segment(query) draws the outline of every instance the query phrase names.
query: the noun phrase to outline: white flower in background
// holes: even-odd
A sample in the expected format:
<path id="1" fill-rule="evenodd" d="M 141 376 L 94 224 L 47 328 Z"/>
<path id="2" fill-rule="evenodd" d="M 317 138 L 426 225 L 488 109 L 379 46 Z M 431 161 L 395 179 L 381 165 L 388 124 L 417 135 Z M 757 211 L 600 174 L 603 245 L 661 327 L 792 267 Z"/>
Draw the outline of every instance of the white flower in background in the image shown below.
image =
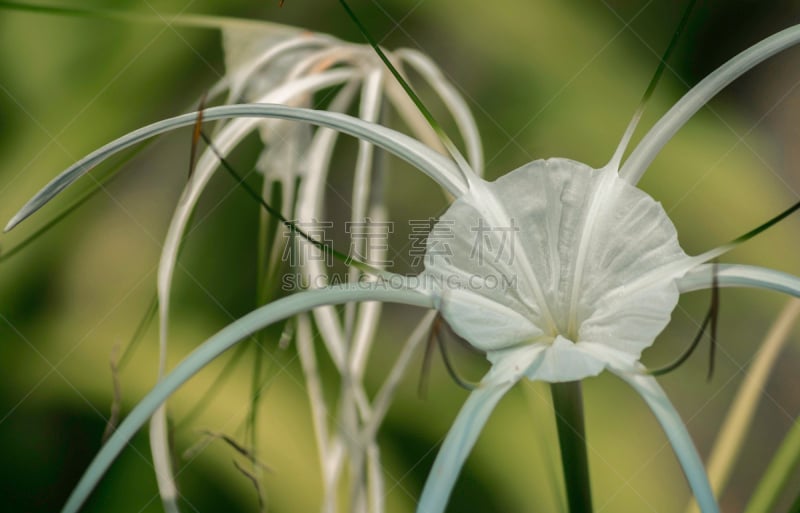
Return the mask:
<path id="1" fill-rule="evenodd" d="M 227 75 L 208 94 L 212 99 L 227 89 L 226 104 L 247 103 L 282 104 L 297 107 L 311 107 L 322 101 L 328 112 L 355 112 L 357 117 L 371 123 L 381 122 L 389 114 L 397 114 L 415 136 L 435 148 L 441 148 L 440 140 L 370 46 L 345 42 L 330 36 L 274 25 L 270 29 L 233 27 L 222 30 Z M 333 307 L 319 307 L 312 312 L 322 340 L 347 389 L 340 400 L 327 405 L 318 379 L 310 325 L 306 317 L 299 317 L 296 336 L 310 400 L 324 486 L 324 509 L 331 512 L 336 508 L 342 475 L 349 463 L 355 485 L 350 499 L 352 511 L 383 510 L 383 478 L 375 436 L 399 379 L 433 318 L 428 315 L 407 343 L 407 349 L 381 393 L 371 405 L 362 380 L 381 314 L 381 302 L 352 304 L 341 314 Z M 262 195 L 269 202 L 276 190 L 281 196 L 282 214 L 302 226 L 325 218 L 325 190 L 338 131 L 327 128 L 312 129 L 307 125 L 273 119 L 243 117 L 224 121 L 215 129 L 214 146 L 202 155 L 172 218 L 159 269 L 159 291 L 162 355 L 166 356 L 167 324 L 173 276 L 181 241 L 198 200 L 220 163 L 217 152 L 226 155 L 256 129 L 265 146 L 257 167 L 264 177 Z M 432 60 L 417 51 L 400 49 L 389 54 L 398 67 L 411 70 L 436 93 L 462 133 L 469 152 L 471 165 L 480 171 L 483 159 L 477 127 L 464 101 L 444 79 Z M 370 141 L 359 141 L 354 174 L 350 219 L 352 223 L 381 222 L 386 219 L 381 185 L 383 172 Z M 150 431 L 164 503 L 175 503 L 177 495 L 169 466 L 166 421 L 163 408 L 154 418 L 158 428 Z M 317 288 L 327 282 L 329 269 L 322 258 L 306 258 L 301 267 L 303 282 Z M 258 263 L 269 274 L 279 270 L 288 231 L 278 232 L 270 245 L 273 250 Z M 275 298 L 278 290 L 259 291 L 263 301 Z M 366 240 L 355 240 L 357 254 L 366 254 Z M 387 255 L 371 254 L 374 266 Z M 350 280 L 357 281 L 360 271 L 351 269 Z M 318 251 L 313 248 L 296 248 L 300 251 Z M 308 242 L 295 238 L 299 246 Z"/>
<path id="2" fill-rule="evenodd" d="M 456 199 L 439 221 L 453 228 L 453 257 L 446 261 L 429 246 L 424 273 L 412 280 L 383 272 L 396 286 L 368 282 L 301 292 L 267 304 L 226 327 L 186 358 L 131 412 L 93 462 L 64 510 L 75 511 L 132 435 L 185 380 L 244 337 L 269 324 L 321 306 L 363 301 L 396 302 L 437 309 L 460 336 L 486 353 L 492 367 L 464 405 L 440 450 L 417 509 L 423 513 L 443 512 L 457 475 L 495 405 L 514 384 L 524 378 L 554 383 L 580 380 L 608 369 L 632 385 L 652 409 L 665 430 L 704 513 L 718 511 L 701 462 L 678 415 L 658 385 L 639 362 L 640 355 L 666 326 L 681 292 L 718 285 L 762 287 L 800 296 L 800 279 L 763 268 L 720 264 L 714 281 L 709 261 L 731 248 L 730 244 L 691 258 L 679 247 L 675 228 L 658 203 L 635 186 L 659 150 L 685 122 L 717 92 L 749 68 L 800 39 L 800 27 L 792 27 L 738 55 L 690 91 L 656 125 L 621 166 L 621 158 L 636 122 L 631 125 L 609 165 L 597 170 L 567 159 L 537 160 L 490 183 L 480 178 L 480 155 L 464 105 L 418 53 L 395 54 L 395 60 L 417 67 L 450 107 L 470 149 L 470 162 L 454 163 L 430 148 L 423 128 L 416 132 L 428 145 L 369 121 L 379 119 L 381 91 L 409 119 L 417 117 L 393 92 L 393 82 L 366 48 L 300 33 L 271 40 L 243 39 L 244 45 L 229 54 L 231 102 L 243 97 L 252 104 L 211 107 L 202 112 L 206 121 L 235 118 L 216 128 L 214 144 L 225 155 L 247 134 L 258 127 L 268 148 L 261 162 L 268 182 L 301 178 L 314 187 L 298 194 L 298 220 L 317 213 L 334 133 L 320 128 L 314 134 L 274 119 L 302 121 L 359 137 L 365 145 L 374 144 L 416 165 Z M 53 181 L 11 220 L 9 229 L 109 155 L 159 133 L 196 122 L 194 113 L 162 121 L 128 134 L 81 160 Z M 164 322 L 178 244 L 198 195 L 218 164 L 215 154 L 202 156 L 173 219 L 158 278 Z M 363 343 L 346 341 L 331 310 L 320 310 L 316 318 L 326 339 L 326 347 L 343 376 L 359 376 L 365 362 Z M 353 94 L 351 83 L 363 84 L 359 112 L 367 122 L 344 114 L 296 108 L 309 105 L 315 91 L 345 83 L 337 95 Z M 360 151 L 355 176 L 368 177 L 372 159 Z M 379 213 L 380 204 L 354 203 L 360 214 Z M 336 96 L 329 105 L 333 111 L 344 111 L 350 98 Z M 353 408 L 364 410 L 357 386 L 352 392 Z M 316 425 L 322 451 L 327 442 Z M 166 323 L 162 323 L 162 343 L 166 340 Z M 378 426 L 368 421 L 368 435 Z M 499 283 L 513 283 L 514 287 L 498 288 Z M 370 196 L 354 190 L 354 198 Z M 398 377 L 405 363 L 396 366 Z"/>
<path id="3" fill-rule="evenodd" d="M 363 121 L 358 127 L 362 133 L 376 129 L 368 123 L 384 123 L 387 116 L 398 118 L 422 144 L 417 143 L 426 159 L 444 149 L 436 133 L 370 46 L 342 41 L 334 37 L 271 23 L 244 23 L 198 17 L 199 25 L 221 27 L 226 74 L 207 94 L 208 105 L 224 95 L 224 104 L 264 104 L 322 108 L 333 113 L 350 112 Z M 356 481 L 350 499 L 353 511 L 384 510 L 383 476 L 375 437 L 413 353 L 424 340 L 435 315 L 426 315 L 409 337 L 393 370 L 372 402 L 364 388 L 363 377 L 381 316 L 382 302 L 350 303 L 343 313 L 325 304 L 311 311 L 325 347 L 348 389 L 333 400 L 325 400 L 319 377 L 309 318 L 300 315 L 295 331 L 300 360 L 306 376 L 324 487 L 324 510 L 336 510 L 345 470 L 350 466 L 350 479 Z M 339 132 L 334 128 L 316 128 L 286 120 L 244 116 L 219 120 L 212 133 L 213 146 L 198 158 L 169 225 L 158 269 L 159 336 L 160 340 L 159 377 L 166 372 L 172 286 L 180 248 L 199 198 L 220 166 L 219 155 L 226 156 L 255 131 L 265 146 L 255 168 L 263 175 L 262 195 L 268 202 L 279 193 L 282 215 L 302 226 L 325 218 L 326 184 Z M 481 173 L 483 158 L 477 126 L 465 102 L 428 57 L 413 49 L 399 49 L 388 54 L 398 68 L 411 72 L 419 85 L 427 88 L 453 120 L 465 142 L 471 167 Z M 349 200 L 351 223 L 378 222 L 385 220 L 383 177 L 385 170 L 370 141 L 359 141 L 352 190 Z M 167 511 L 178 511 L 178 493 L 171 463 L 166 408 L 162 407 L 153 416 L 150 427 L 151 447 L 161 498 Z M 289 229 L 277 230 L 264 255 L 259 255 L 259 266 L 265 274 L 275 274 L 281 267 Z M 323 258 L 304 258 L 301 281 L 316 289 L 326 283 L 330 271 Z M 273 280 L 270 290 L 258 290 L 261 302 L 280 296 L 279 280 Z M 350 281 L 370 281 L 356 269 L 350 269 Z M 356 254 L 366 254 L 366 240 L 354 240 Z M 375 266 L 387 256 L 376 251 L 366 263 Z M 121 147 L 88 157 L 95 164 Z M 52 185 L 59 191 L 68 184 L 60 181 Z M 290 243 L 308 244 L 297 236 Z M 318 250 L 311 248 L 298 248 L 297 252 Z M 396 136 L 388 129 L 385 138 Z M 190 22 L 178 17 L 177 23 Z M 262 223 L 270 219 L 263 213 Z"/>

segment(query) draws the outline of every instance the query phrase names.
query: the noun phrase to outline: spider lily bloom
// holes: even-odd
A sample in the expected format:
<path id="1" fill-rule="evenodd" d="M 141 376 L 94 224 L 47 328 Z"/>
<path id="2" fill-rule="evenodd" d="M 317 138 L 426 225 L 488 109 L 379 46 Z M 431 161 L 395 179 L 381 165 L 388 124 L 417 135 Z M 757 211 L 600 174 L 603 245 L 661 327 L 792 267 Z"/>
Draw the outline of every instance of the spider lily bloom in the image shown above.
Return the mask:
<path id="1" fill-rule="evenodd" d="M 800 278 L 783 273 L 751 266 L 725 265 L 716 270 L 706 263 L 731 249 L 738 241 L 690 258 L 678 244 L 676 229 L 659 203 L 635 186 L 659 150 L 695 112 L 727 84 L 759 62 L 800 40 L 800 25 L 774 35 L 738 55 L 689 91 L 649 132 L 620 170 L 621 157 L 639 118 L 636 114 L 610 163 L 599 170 L 565 158 L 534 161 L 492 182 L 468 176 L 468 190 L 439 218 L 453 233 L 453 259 L 447 260 L 429 252 L 421 281 L 434 294 L 436 306 L 456 333 L 485 353 L 493 366 L 464 405 L 443 443 L 423 492 L 418 511 L 443 512 L 460 469 L 495 405 L 514 384 L 524 378 L 554 383 L 577 381 L 609 370 L 629 383 L 645 400 L 665 430 L 703 512 L 719 511 L 701 462 L 679 416 L 656 381 L 638 360 L 668 323 L 680 293 L 715 286 L 760 287 L 800 296 Z"/>
<path id="2" fill-rule="evenodd" d="M 369 46 L 344 42 L 333 37 L 280 26 L 264 29 L 222 28 L 227 74 L 210 92 L 212 98 L 227 89 L 227 103 L 261 103 L 311 107 L 322 92 L 330 92 L 325 110 L 342 113 L 356 107 L 358 118 L 373 123 L 382 121 L 391 106 L 415 136 L 432 147 L 441 147 L 435 133 Z M 231 152 L 247 135 L 257 130 L 265 146 L 257 167 L 263 174 L 262 196 L 269 199 L 279 192 L 284 216 L 303 225 L 324 218 L 324 192 L 338 132 L 328 129 L 311 130 L 309 126 L 272 119 L 246 117 L 224 121 L 217 127 L 212 146 L 201 156 L 171 221 L 160 264 L 158 281 L 161 327 L 162 359 L 166 355 L 167 327 L 172 281 L 180 244 L 197 201 L 219 165 L 219 157 Z M 364 370 L 381 313 L 381 302 L 368 302 L 349 308 L 341 316 L 334 307 L 319 307 L 312 312 L 324 344 L 342 378 L 352 389 L 342 395 L 340 429 L 327 431 L 327 412 L 337 408 L 322 404 L 324 394 L 315 388 L 313 347 L 309 328 L 298 327 L 298 347 L 309 387 L 324 486 L 324 502 L 330 510 L 335 507 L 339 479 L 348 458 L 358 469 L 353 473 L 371 489 L 372 504 L 382 504 L 382 478 L 374 436 L 367 436 L 364 444 L 345 443 L 358 432 L 375 433 L 382 414 L 357 416 L 359 398 L 368 397 L 362 386 Z M 472 165 L 479 171 L 483 165 L 478 131 L 467 107 L 429 58 L 414 50 L 402 49 L 389 54 L 399 67 L 413 70 L 437 94 L 464 136 Z M 374 182 L 381 182 L 381 167 L 375 168 L 374 147 L 369 141 L 360 141 L 355 166 L 354 187 L 351 198 L 351 222 L 382 221 L 386 216 L 380 199 L 384 191 L 372 192 Z M 151 433 L 160 484 L 165 501 L 173 502 L 176 495 L 167 461 L 159 456 L 169 454 L 164 410 L 158 410 Z M 316 288 L 327 282 L 328 272 L 323 258 L 309 257 L 301 268 L 303 281 Z M 278 269 L 288 233 L 277 232 L 269 253 L 260 257 L 259 267 L 269 274 Z M 363 509 L 367 494 L 363 489 L 352 498 L 354 511 Z M 258 291 L 262 302 L 275 297 L 277 290 Z M 367 476 L 360 467 L 367 461 L 372 471 Z M 358 279 L 359 270 L 351 269 L 350 280 Z M 366 248 L 360 247 L 357 254 L 366 254 Z M 367 255 L 382 261 L 382 255 Z"/>
<path id="3" fill-rule="evenodd" d="M 235 22 L 210 20 L 221 28 L 227 74 L 207 93 L 209 102 L 225 95 L 225 104 L 277 104 L 301 107 L 323 106 L 327 112 L 355 112 L 358 132 L 377 132 L 369 123 L 381 123 L 389 113 L 396 113 L 412 135 L 428 146 L 415 142 L 412 161 L 435 160 L 427 166 L 439 170 L 444 159 L 427 147 L 445 151 L 436 134 L 370 46 L 345 42 L 334 37 L 270 23 L 243 25 Z M 324 486 L 323 504 L 332 511 L 336 506 L 341 476 L 349 459 L 352 467 L 368 466 L 368 473 L 361 468 L 352 472 L 364 485 L 352 500 L 354 511 L 366 510 L 367 494 L 375 512 L 383 510 L 382 475 L 375 436 L 391 400 L 392 392 L 434 316 L 426 316 L 382 389 L 370 404 L 364 389 L 363 376 L 381 314 L 382 303 L 374 301 L 360 303 L 353 301 L 343 314 L 333 307 L 323 305 L 311 311 L 326 349 L 349 391 L 340 395 L 342 403 L 326 404 L 315 373 L 315 356 L 307 320 L 300 318 L 297 330 L 298 353 L 306 375 Z M 180 246 L 195 206 L 221 161 L 248 136 L 256 131 L 265 146 L 255 168 L 263 175 L 262 196 L 269 201 L 279 193 L 282 215 L 302 226 L 324 218 L 324 192 L 339 131 L 282 120 L 275 116 L 214 117 L 212 108 L 201 116 L 207 121 L 218 119 L 210 147 L 197 160 L 170 223 L 158 270 L 158 298 L 160 318 L 160 349 L 159 376 L 165 374 L 171 291 Z M 398 68 L 413 72 L 420 86 L 428 88 L 453 119 L 464 140 L 471 167 L 481 173 L 483 158 L 477 126 L 465 102 L 428 57 L 412 49 L 399 49 L 388 54 Z M 373 141 L 359 140 L 351 198 L 351 223 L 385 220 L 380 184 L 384 170 L 376 165 Z M 154 414 L 150 427 L 151 445 L 160 494 L 167 511 L 177 510 L 177 491 L 172 474 L 165 407 Z M 259 269 L 266 275 L 279 271 L 289 232 L 278 230 L 259 259 Z M 327 282 L 329 269 L 322 258 L 306 257 L 300 282 L 315 288 Z M 100 150 L 72 167 L 85 172 L 104 158 L 126 146 L 125 142 Z M 258 292 L 260 302 L 279 296 L 279 280 L 272 279 L 272 287 Z M 329 414 L 338 408 L 340 414 L 336 429 L 327 428 Z M 68 184 L 55 179 L 49 190 L 53 195 Z M 397 135 L 386 130 L 382 147 Z M 357 282 L 359 270 L 351 269 L 350 279 Z M 338 128 L 335 114 L 327 125 Z M 370 259 L 383 260 L 382 254 L 369 255 Z M 289 243 L 307 244 L 297 237 Z M 364 443 L 347 443 L 352 439 L 364 439 Z M 374 266 L 380 264 L 369 259 L 365 262 Z M 368 253 L 362 246 L 357 253 Z"/>
<path id="4" fill-rule="evenodd" d="M 525 378 L 555 383 L 583 379 L 608 369 L 630 383 L 645 400 L 663 426 L 704 513 L 718 510 L 701 462 L 678 415 L 653 377 L 646 376 L 638 358 L 667 324 L 681 292 L 710 287 L 713 281 L 707 262 L 730 249 L 728 245 L 691 258 L 678 245 L 675 229 L 660 206 L 635 186 L 652 159 L 684 122 L 719 90 L 754 65 L 800 39 L 800 26 L 779 33 L 741 54 L 696 86 L 661 119 L 621 167 L 621 158 L 634 122 L 608 165 L 598 170 L 567 159 L 538 160 L 489 183 L 464 164 L 456 165 L 427 146 L 403 134 L 346 115 L 275 105 L 257 104 L 211 107 L 202 114 L 207 121 L 237 117 L 230 125 L 266 118 L 302 121 L 350 134 L 383 148 L 412 163 L 456 198 L 441 220 L 452 224 L 454 256 L 449 262 L 438 259 L 429 246 L 424 273 L 413 281 L 385 272 L 383 278 L 396 285 L 388 287 L 365 283 L 307 291 L 273 301 L 231 324 L 205 342 L 179 364 L 131 412 L 95 458 L 65 507 L 66 512 L 76 511 L 125 444 L 177 388 L 225 350 L 253 332 L 282 319 L 322 306 L 358 301 L 395 302 L 438 309 L 455 331 L 476 347 L 486 351 L 492 367 L 464 405 L 441 448 L 422 495 L 417 511 L 435 513 L 443 510 L 461 467 L 498 400 L 518 381 Z M 195 123 L 197 114 L 188 114 L 150 125 L 110 143 L 68 169 L 41 192 L 8 224 L 11 228 L 100 161 L 119 150 L 167 130 Z M 800 295 L 800 279 L 761 268 L 727 265 L 715 273 L 718 286 L 754 286 Z M 487 232 L 481 260 L 470 250 L 475 227 Z M 499 293 L 493 284 L 514 279 L 516 286 Z M 229 146 L 219 130 L 216 143 L 227 151 Z"/>

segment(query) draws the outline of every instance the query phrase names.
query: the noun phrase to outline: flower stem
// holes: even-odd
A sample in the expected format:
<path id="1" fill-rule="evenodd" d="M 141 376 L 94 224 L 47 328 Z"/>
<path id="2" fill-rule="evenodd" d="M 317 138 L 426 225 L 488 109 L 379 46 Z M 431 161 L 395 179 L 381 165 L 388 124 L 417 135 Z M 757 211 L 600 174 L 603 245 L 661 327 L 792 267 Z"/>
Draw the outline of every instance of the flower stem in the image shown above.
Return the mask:
<path id="1" fill-rule="evenodd" d="M 751 498 L 745 510 L 746 513 L 750 513 L 762 511 L 773 511 L 791 479 L 800 465 L 800 423 L 795 422 L 778 449 Z M 797 500 L 789 512 L 793 513 L 797 511 Z"/>
<path id="2" fill-rule="evenodd" d="M 551 390 L 556 419 L 556 423 L 562 460 L 569 513 L 591 513 L 592 509 L 588 462 L 583 411 L 582 391 L 580 381 L 556 383 L 551 384 Z"/>

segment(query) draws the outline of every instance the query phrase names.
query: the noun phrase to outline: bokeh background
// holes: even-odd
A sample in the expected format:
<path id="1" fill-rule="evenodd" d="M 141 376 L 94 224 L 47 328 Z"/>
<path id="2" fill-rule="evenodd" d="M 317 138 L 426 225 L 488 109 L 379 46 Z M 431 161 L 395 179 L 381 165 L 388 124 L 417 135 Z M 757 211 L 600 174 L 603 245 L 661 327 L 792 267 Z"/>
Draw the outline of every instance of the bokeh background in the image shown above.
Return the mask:
<path id="1" fill-rule="evenodd" d="M 36 243 L 0 265 L 0 490 L 3 511 L 51 511 L 59 507 L 99 446 L 112 398 L 110 356 L 130 338 L 153 292 L 160 242 L 186 174 L 191 134 L 185 131 L 159 138 L 124 168 L 120 179 Z M 493 0 L 353 0 L 352 5 L 386 47 L 409 46 L 431 54 L 469 101 L 481 128 L 490 176 L 498 176 L 536 158 L 563 156 L 600 167 L 611 155 L 679 19 L 683 2 L 660 0 Z M 184 112 L 224 73 L 219 35 L 214 31 L 15 11 L 0 7 L 0 219 L 4 222 L 51 177 L 94 148 L 143 124 Z M 640 185 L 665 206 L 688 253 L 700 252 L 735 238 L 799 199 L 800 51 L 790 49 L 737 81 L 683 128 L 655 162 Z M 202 200 L 198 226 L 188 240 L 176 284 L 171 365 L 221 327 L 254 307 L 256 206 L 221 176 Z M 489 422 L 455 489 L 450 511 L 559 511 L 561 478 L 549 391 L 544 385 L 525 384 L 508 395 Z M 636 394 L 610 375 L 587 380 L 585 390 L 593 492 L 597 511 L 682 511 L 689 491 L 663 433 Z M 214 396 L 206 395 L 224 360 L 200 375 L 170 402 L 185 511 L 258 511 L 254 488 L 233 466 L 234 451 L 218 441 L 188 461 L 179 454 L 202 439 L 201 429 L 237 435 L 249 408 L 252 351 Z M 706 456 L 731 398 L 785 298 L 753 290 L 723 290 L 715 377 L 708 383 L 706 350 L 660 381 L 683 416 L 702 455 Z M 275 373 L 261 409 L 261 457 L 272 469 L 264 479 L 271 512 L 317 511 L 321 487 L 301 373 L 291 345 L 264 357 Z M 689 88 L 735 53 L 800 19 L 796 1 L 700 0 L 635 139 Z M 390 511 L 411 511 L 440 441 L 467 394 L 451 381 L 437 358 L 425 397 L 417 395 L 418 365 L 409 373 L 381 436 Z M 788 345 L 772 374 L 733 481 L 722 501 L 723 511 L 740 511 L 777 445 L 800 412 L 800 347 L 796 340 Z M 336 1 L 287 0 L 281 9 L 276 2 L 197 0 L 100 2 L 51 0 L 51 5 L 113 8 L 166 16 L 179 12 L 237 16 L 292 24 L 358 41 L 360 37 Z M 160 511 L 146 437 L 143 433 L 118 461 L 86 507 L 86 511 Z M 724 257 L 722 261 L 754 263 L 800 274 L 800 220 L 793 218 Z M 394 162 L 389 187 L 391 216 L 399 225 L 440 212 L 446 201 L 425 177 Z M 670 326 L 644 358 L 654 365 L 669 361 L 692 339 L 709 303 L 707 292 L 684 296 Z M 124 413 L 153 385 L 156 373 L 156 333 L 152 328 L 121 376 Z M 369 372 L 377 384 L 418 311 L 394 308 L 386 318 Z M 0 239 L 2 250 L 11 248 L 58 212 L 66 197 Z M 477 380 L 486 367 L 479 356 L 453 350 L 462 373 Z M 258 146 L 252 139 L 235 159 L 240 166 L 251 166 Z M 333 177 L 333 189 L 349 190 L 347 170 Z M 199 403 L 205 410 L 190 422 L 182 421 Z"/>

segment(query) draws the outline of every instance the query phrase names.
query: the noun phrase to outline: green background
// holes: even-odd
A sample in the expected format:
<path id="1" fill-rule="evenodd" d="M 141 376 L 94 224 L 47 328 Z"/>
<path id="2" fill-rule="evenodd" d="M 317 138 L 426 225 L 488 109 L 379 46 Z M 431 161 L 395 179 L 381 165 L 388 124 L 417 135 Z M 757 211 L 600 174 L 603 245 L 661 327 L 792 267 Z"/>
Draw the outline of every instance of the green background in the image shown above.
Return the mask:
<path id="1" fill-rule="evenodd" d="M 111 400 L 110 356 L 130 337 L 153 292 L 160 243 L 186 175 L 191 133 L 185 130 L 162 138 L 144 150 L 111 187 L 17 257 L 0 264 L 0 494 L 5 511 L 51 511 L 59 507 L 98 447 Z M 407 1 L 353 0 L 353 6 L 385 47 L 409 46 L 429 53 L 468 100 L 482 130 L 488 175 L 495 177 L 538 157 L 569 157 L 599 168 L 610 157 L 680 17 L 681 6 L 672 1 L 444 0 Z M 217 32 L 0 10 L 0 219 L 4 222 L 51 177 L 94 148 L 141 125 L 183 112 L 225 72 Z M 800 52 L 791 49 L 738 81 L 698 114 L 665 148 L 640 185 L 663 205 L 678 228 L 682 246 L 692 255 L 729 241 L 798 200 L 799 185 Z M 254 307 L 256 206 L 220 176 L 200 203 L 201 222 L 188 241 L 176 283 L 171 365 L 213 332 Z M 681 511 L 689 491 L 664 435 L 636 394 L 611 376 L 586 380 L 587 428 L 595 504 L 598 511 Z M 541 384 L 519 386 L 504 400 L 488 424 L 454 491 L 450 511 L 558 511 L 560 471 L 548 390 Z M 771 292 L 723 290 L 716 375 L 706 383 L 707 357 L 702 350 L 680 369 L 660 380 L 686 421 L 703 457 L 707 455 L 717 428 L 746 367 L 784 300 Z M 700 1 L 635 139 L 692 85 L 736 53 L 799 18 L 796 2 Z M 262 459 L 273 469 L 264 479 L 271 511 L 317 511 L 320 482 L 300 369 L 291 348 L 272 352 L 274 377 L 262 410 Z M 442 436 L 465 398 L 436 359 L 425 398 L 416 394 L 418 369 L 410 371 L 381 436 L 390 511 L 411 511 Z M 772 375 L 733 482 L 721 503 L 724 511 L 740 511 L 778 443 L 800 411 L 796 380 L 800 349 L 790 342 Z M 57 5 L 127 9 L 147 14 L 185 12 L 246 17 L 296 25 L 359 42 L 358 33 L 335 1 L 287 0 L 281 9 L 276 2 L 180 1 L 74 2 Z M 248 409 L 250 363 L 245 362 L 214 398 L 203 397 L 223 362 L 204 372 L 170 402 L 177 425 L 175 440 L 180 453 L 202 439 L 202 428 L 236 434 Z M 234 452 L 218 441 L 184 465 L 179 480 L 187 511 L 256 511 L 253 486 L 233 467 Z M 142 434 L 114 467 L 86 507 L 87 511 L 160 511 L 146 437 Z M 722 261 L 755 263 L 800 275 L 800 222 L 793 218 L 724 257 Z M 445 205 L 441 195 L 423 175 L 397 165 L 390 178 L 390 217 L 400 223 L 437 214 Z M 696 293 L 683 297 L 670 325 L 644 359 L 654 365 L 669 361 L 690 341 L 707 308 L 708 294 Z M 154 384 L 157 348 L 154 328 L 121 376 L 125 412 Z M 383 376 L 416 311 L 390 308 L 367 378 L 373 383 Z M 0 247 L 8 250 L 59 211 L 51 205 L 11 233 L 0 236 Z M 485 366 L 480 357 L 456 350 L 455 359 L 465 375 L 477 380 Z M 206 412 L 187 426 L 180 419 L 203 400 Z M 236 161 L 243 166 L 253 163 L 254 143 L 250 140 Z M 349 190 L 345 172 L 332 181 L 334 189 Z"/>

